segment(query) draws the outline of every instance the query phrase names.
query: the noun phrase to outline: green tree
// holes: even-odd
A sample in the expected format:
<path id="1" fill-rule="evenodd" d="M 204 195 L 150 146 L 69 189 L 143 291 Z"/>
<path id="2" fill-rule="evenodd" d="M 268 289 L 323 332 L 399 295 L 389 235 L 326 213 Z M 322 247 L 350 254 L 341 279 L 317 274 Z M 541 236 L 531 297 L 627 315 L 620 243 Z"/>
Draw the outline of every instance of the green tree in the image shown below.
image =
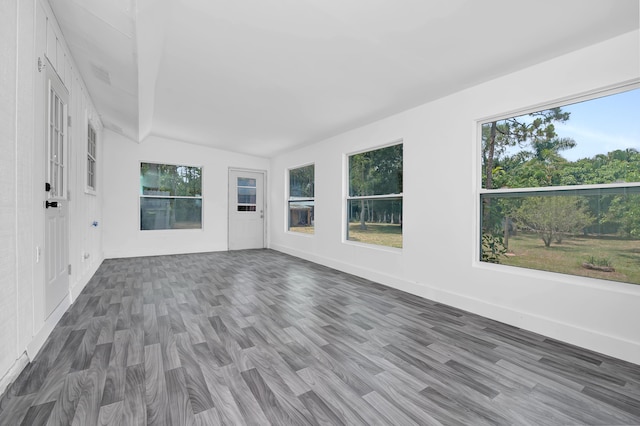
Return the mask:
<path id="1" fill-rule="evenodd" d="M 349 156 L 349 196 L 364 196 L 398 194 L 402 192 L 403 167 L 403 144 L 399 144 Z M 375 203 L 365 199 L 361 199 L 359 205 L 360 229 L 366 229 L 366 219 L 372 221 L 376 218 L 396 217 L 400 223 L 400 211 L 397 211 L 396 203 L 379 201 Z M 373 210 L 374 203 L 384 210 L 376 214 Z"/>
<path id="2" fill-rule="evenodd" d="M 290 170 L 289 175 L 290 188 L 289 189 L 289 195 L 293 197 L 313 198 L 314 196 L 315 169 L 314 165 L 305 166 Z"/>
<path id="3" fill-rule="evenodd" d="M 630 194 L 628 195 L 618 195 L 612 200 L 609 208 L 603 216 L 602 222 L 613 222 L 619 224 L 618 233 L 625 237 L 632 238 L 640 238 L 640 194 Z"/>
<path id="4" fill-rule="evenodd" d="M 559 151 L 575 146 L 575 142 L 569 139 L 558 138 L 555 128 L 554 123 L 563 123 L 569 120 L 570 112 L 563 112 L 561 108 L 549 109 L 485 124 L 482 128 L 482 142 L 483 188 L 492 189 L 498 187 L 537 187 L 550 174 L 541 170 L 543 164 L 548 169 L 552 169 L 554 161 L 560 158 Z M 491 204 L 491 198 L 484 198 L 483 203 L 483 228 L 487 231 L 492 228 L 500 228 L 500 223 L 491 222 L 490 212 L 498 213 L 497 217 L 501 216 Z M 530 166 L 537 164 L 536 179 L 524 181 L 513 171 L 530 161 Z M 499 164 L 499 160 L 503 158 L 508 149 L 516 146 L 530 149 L 530 151 L 522 150 L 509 158 L 503 164 Z M 504 244 L 508 247 L 508 229 L 503 227 Z M 504 223 L 510 223 L 509 216 L 501 218 Z M 512 209 L 514 203 L 508 203 Z"/>
<path id="5" fill-rule="evenodd" d="M 555 128 L 554 123 L 563 123 L 569 120 L 570 112 L 565 112 L 559 107 L 540 111 L 521 116 L 506 119 L 485 124 L 482 128 L 482 144 L 484 189 L 494 189 L 493 175 L 496 160 L 503 156 L 508 148 L 518 146 L 525 147 L 529 146 L 532 151 L 524 151 L 523 153 L 542 159 L 548 158 L 562 150 L 575 146 L 575 142 L 565 138 L 558 138 Z"/>
<path id="6" fill-rule="evenodd" d="M 553 196 L 532 196 L 524 199 L 518 209 L 514 212 L 516 219 L 520 225 L 537 233 L 543 241 L 546 247 L 550 247 L 553 241 L 561 243 L 564 236 L 581 232 L 583 228 L 590 225 L 593 221 L 588 209 L 581 197 Z"/>

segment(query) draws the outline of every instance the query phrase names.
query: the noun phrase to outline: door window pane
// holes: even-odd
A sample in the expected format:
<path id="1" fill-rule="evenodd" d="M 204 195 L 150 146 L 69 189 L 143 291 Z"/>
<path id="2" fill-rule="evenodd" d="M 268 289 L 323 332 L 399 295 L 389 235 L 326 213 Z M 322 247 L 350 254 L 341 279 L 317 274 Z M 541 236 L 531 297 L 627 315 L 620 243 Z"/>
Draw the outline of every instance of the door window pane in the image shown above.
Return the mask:
<path id="1" fill-rule="evenodd" d="M 255 204 L 256 202 L 256 188 L 245 188 L 239 187 L 238 190 L 238 203 L 241 204 Z"/>
<path id="2" fill-rule="evenodd" d="M 257 211 L 256 207 L 257 197 L 256 178 L 237 177 L 237 211 L 242 212 L 253 212 Z"/>
<path id="3" fill-rule="evenodd" d="M 247 178 L 239 177 L 237 180 L 237 186 L 252 187 L 256 187 L 256 179 L 252 178 Z"/>

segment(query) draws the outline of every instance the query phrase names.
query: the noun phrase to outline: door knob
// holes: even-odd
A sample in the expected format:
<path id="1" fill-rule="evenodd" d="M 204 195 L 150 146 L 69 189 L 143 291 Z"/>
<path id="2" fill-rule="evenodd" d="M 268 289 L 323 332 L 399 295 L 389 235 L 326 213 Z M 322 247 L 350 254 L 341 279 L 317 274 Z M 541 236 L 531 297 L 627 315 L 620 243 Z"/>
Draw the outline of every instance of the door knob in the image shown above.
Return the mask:
<path id="1" fill-rule="evenodd" d="M 58 207 L 58 203 L 57 201 L 49 202 L 51 201 L 46 201 L 45 203 L 45 207 L 48 208 L 53 207 L 51 208 L 56 208 Z"/>

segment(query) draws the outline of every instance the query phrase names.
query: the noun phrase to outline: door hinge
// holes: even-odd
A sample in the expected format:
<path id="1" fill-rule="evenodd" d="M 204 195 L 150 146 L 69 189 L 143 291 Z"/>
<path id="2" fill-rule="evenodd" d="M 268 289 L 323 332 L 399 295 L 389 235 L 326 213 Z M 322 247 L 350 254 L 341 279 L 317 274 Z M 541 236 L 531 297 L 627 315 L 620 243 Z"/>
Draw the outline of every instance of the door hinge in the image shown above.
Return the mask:
<path id="1" fill-rule="evenodd" d="M 38 71 L 41 72 L 46 67 L 46 63 L 43 62 L 41 57 L 38 57 L 37 65 L 38 67 Z"/>
<path id="2" fill-rule="evenodd" d="M 68 266 L 68 275 L 71 275 L 72 273 L 72 266 L 70 263 Z"/>
<path id="3" fill-rule="evenodd" d="M 69 114 L 68 119 L 68 127 L 71 127 L 72 125 L 72 118 Z"/>

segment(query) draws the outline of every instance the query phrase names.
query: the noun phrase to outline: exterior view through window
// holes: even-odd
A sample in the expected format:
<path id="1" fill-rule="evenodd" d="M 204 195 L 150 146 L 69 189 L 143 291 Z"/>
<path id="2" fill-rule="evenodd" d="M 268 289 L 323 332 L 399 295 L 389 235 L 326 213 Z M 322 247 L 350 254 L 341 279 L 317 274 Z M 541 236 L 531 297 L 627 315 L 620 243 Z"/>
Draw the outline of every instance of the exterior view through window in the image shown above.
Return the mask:
<path id="1" fill-rule="evenodd" d="M 312 164 L 307 166 L 291 169 L 289 171 L 289 187 L 288 210 L 289 214 L 288 229 L 291 231 L 312 234 L 314 233 L 314 182 L 315 166 Z"/>
<path id="2" fill-rule="evenodd" d="M 87 180 L 86 184 L 88 189 L 92 191 L 96 191 L 96 155 L 97 149 L 96 136 L 96 132 L 91 124 L 88 125 L 87 146 Z"/>
<path id="3" fill-rule="evenodd" d="M 349 191 L 347 199 L 347 215 L 348 219 L 347 234 L 347 239 L 352 241 L 398 248 L 402 248 L 403 240 L 402 229 L 403 183 L 403 144 L 394 145 L 356 154 L 350 155 L 348 159 Z"/>
<path id="4" fill-rule="evenodd" d="M 482 124 L 482 187 L 480 191 L 481 261 L 635 284 L 640 284 L 640 88 Z"/>
<path id="5" fill-rule="evenodd" d="M 175 165 L 148 163 L 141 163 L 140 174 L 140 230 L 178 229 L 197 229 L 202 228 L 202 171 L 200 167 L 194 167 Z"/>

